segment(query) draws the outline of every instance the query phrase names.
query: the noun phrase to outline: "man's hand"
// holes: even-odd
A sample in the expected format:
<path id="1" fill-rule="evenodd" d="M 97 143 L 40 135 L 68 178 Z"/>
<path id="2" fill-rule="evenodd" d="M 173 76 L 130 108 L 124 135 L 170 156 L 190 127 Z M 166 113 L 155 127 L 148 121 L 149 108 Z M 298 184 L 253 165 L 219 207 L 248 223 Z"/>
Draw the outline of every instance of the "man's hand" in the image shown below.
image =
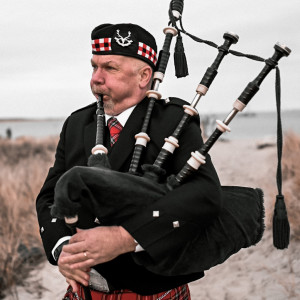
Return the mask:
<path id="1" fill-rule="evenodd" d="M 86 270 L 72 268 L 69 263 L 64 263 L 64 258 L 68 257 L 72 254 L 64 251 L 64 246 L 58 260 L 58 265 L 60 273 L 65 277 L 67 282 L 71 285 L 74 292 L 78 292 L 78 287 L 77 282 L 82 284 L 83 285 L 87 286 L 90 278 L 89 273 L 90 269 L 84 269 Z"/>
<path id="2" fill-rule="evenodd" d="M 69 253 L 67 255 L 63 255 L 59 260 L 61 264 L 65 266 L 67 265 L 73 270 L 77 270 L 83 272 L 98 264 L 107 262 L 124 253 L 130 252 L 135 250 L 136 244 L 133 238 L 123 227 L 117 226 L 113 226 L 109 227 L 100 227 L 84 230 L 77 229 L 77 233 L 70 239 L 69 244 L 63 247 L 63 252 Z"/>

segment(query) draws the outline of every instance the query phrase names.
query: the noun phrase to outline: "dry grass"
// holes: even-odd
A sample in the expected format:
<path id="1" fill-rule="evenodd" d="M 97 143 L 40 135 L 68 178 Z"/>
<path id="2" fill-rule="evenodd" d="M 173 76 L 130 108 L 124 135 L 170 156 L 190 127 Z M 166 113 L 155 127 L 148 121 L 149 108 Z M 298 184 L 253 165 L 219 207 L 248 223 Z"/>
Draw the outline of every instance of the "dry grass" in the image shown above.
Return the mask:
<path id="1" fill-rule="evenodd" d="M 0 139 L 0 163 L 1 167 L 0 176 L 0 201 L 1 205 L 0 214 L 0 291 L 15 286 L 16 283 L 20 284 L 26 275 L 28 270 L 44 256 L 40 240 L 35 209 L 35 199 L 42 185 L 48 170 L 54 159 L 54 153 L 57 142 L 57 138 L 50 138 L 43 140 L 38 140 L 24 138 L 15 140 L 8 140 Z"/>
<path id="2" fill-rule="evenodd" d="M 283 193 L 285 197 L 287 206 L 288 214 L 294 240 L 295 239 L 300 240 L 300 228 L 299 224 L 300 216 L 300 200 L 299 202 L 300 188 L 300 136 L 292 132 L 290 132 L 285 135 L 284 139 L 284 143 L 282 163 L 282 171 L 284 183 L 284 188 Z"/>

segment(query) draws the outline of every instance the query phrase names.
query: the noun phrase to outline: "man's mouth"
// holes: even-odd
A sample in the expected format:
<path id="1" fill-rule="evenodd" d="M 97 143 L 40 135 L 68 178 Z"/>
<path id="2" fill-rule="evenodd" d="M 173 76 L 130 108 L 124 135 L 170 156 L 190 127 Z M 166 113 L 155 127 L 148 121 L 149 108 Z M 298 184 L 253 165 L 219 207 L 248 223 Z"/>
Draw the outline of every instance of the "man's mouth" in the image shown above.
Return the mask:
<path id="1" fill-rule="evenodd" d="M 108 96 L 108 95 L 105 94 L 100 92 L 94 92 L 94 95 L 98 98 L 101 96 L 103 96 L 103 100 L 107 100 Z"/>

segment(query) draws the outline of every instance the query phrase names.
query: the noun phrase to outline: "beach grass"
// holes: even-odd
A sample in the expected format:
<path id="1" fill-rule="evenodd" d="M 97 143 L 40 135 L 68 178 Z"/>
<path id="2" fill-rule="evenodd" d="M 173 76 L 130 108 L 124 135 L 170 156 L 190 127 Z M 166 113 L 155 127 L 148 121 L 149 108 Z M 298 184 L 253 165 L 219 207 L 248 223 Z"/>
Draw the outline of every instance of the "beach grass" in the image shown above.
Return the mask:
<path id="1" fill-rule="evenodd" d="M 53 164 L 55 150 L 57 142 L 57 138 L 49 138 L 41 140 L 37 140 L 29 138 L 21 138 L 16 140 L 0 139 L 0 163 L 1 167 L 0 176 L 0 201 L 1 205 L 0 214 L 0 291 L 7 289 L 12 288 L 17 284 L 22 284 L 23 279 L 31 268 L 44 257 L 37 221 L 35 206 L 35 200 L 46 176 L 49 168 Z M 13 290 L 9 291 L 12 295 Z"/>
<path id="2" fill-rule="evenodd" d="M 40 260 L 45 260 L 45 256 L 43 250 L 40 238 L 35 206 L 35 200 L 46 177 L 49 167 L 53 165 L 56 145 L 58 141 L 57 137 L 43 138 L 45 139 L 21 138 L 14 140 L 4 139 L 0 139 L 0 163 L 1 167 L 0 176 L 0 201 L 1 205 L 0 216 L 0 291 L 11 289 L 13 294 L 13 286 L 22 284 L 28 273 Z M 300 237 L 300 229 L 299 225 L 300 213 L 300 207 L 297 200 L 300 190 L 300 163 L 299 159 L 300 149 L 300 136 L 291 132 L 284 135 L 284 152 L 282 163 L 282 167 L 285 191 L 285 196 L 293 238 L 299 241 Z"/>

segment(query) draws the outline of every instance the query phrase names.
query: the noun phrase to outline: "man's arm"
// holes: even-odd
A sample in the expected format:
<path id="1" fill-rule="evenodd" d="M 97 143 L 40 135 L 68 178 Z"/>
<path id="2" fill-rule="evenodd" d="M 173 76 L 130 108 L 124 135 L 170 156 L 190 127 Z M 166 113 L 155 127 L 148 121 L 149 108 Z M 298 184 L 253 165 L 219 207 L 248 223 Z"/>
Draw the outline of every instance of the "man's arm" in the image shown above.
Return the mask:
<path id="1" fill-rule="evenodd" d="M 38 196 L 37 195 L 36 205 L 37 215 L 40 228 L 40 233 L 43 243 L 46 255 L 50 263 L 56 265 L 57 263 L 57 259 L 60 253 L 54 251 L 65 241 L 63 239 L 61 243 L 57 244 L 59 240 L 64 238 L 70 236 L 70 231 L 65 224 L 64 220 L 60 220 L 51 216 L 50 211 L 50 207 L 53 203 L 54 199 L 54 188 L 57 182 L 60 177 L 65 171 L 65 154 L 64 147 L 65 135 L 65 131 L 68 121 L 67 119 L 63 127 L 60 135 L 60 139 L 56 150 L 55 161 L 54 166 L 50 169 L 44 184 Z"/>

